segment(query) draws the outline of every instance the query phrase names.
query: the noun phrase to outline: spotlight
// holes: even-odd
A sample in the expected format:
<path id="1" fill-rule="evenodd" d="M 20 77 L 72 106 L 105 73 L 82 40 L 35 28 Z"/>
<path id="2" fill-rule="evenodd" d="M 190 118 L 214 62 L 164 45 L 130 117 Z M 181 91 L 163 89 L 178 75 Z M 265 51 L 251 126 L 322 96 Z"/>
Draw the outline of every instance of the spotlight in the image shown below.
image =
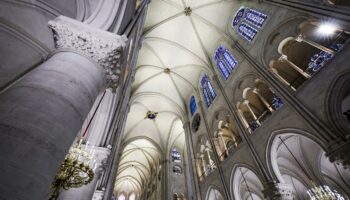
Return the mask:
<path id="1" fill-rule="evenodd" d="M 334 24 L 328 23 L 324 23 L 320 25 L 317 31 L 319 34 L 327 36 L 330 35 L 334 34 L 334 33 L 337 29 L 337 28 Z"/>

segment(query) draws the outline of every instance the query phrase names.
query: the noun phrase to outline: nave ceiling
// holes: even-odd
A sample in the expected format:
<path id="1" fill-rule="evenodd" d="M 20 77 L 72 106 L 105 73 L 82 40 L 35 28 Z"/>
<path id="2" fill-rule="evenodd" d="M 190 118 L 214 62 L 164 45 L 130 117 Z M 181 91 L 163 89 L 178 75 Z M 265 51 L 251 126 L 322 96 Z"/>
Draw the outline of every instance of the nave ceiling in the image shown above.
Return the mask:
<path id="1" fill-rule="evenodd" d="M 198 94 L 199 79 L 204 74 L 212 74 L 212 56 L 220 41 L 225 39 L 228 22 L 232 15 L 233 3 L 227 0 L 152 0 L 148 7 L 142 38 L 142 46 L 140 50 L 136 67 L 135 81 L 132 86 L 132 94 L 128 116 L 124 134 L 123 154 L 119 164 L 117 179 L 115 186 L 115 192 L 129 194 L 133 192 L 140 194 L 148 179 L 151 171 L 159 161 L 167 158 L 163 156 L 169 156 L 172 147 L 177 147 L 183 156 L 185 152 L 185 135 L 182 122 L 187 121 L 189 100 L 192 94 Z"/>

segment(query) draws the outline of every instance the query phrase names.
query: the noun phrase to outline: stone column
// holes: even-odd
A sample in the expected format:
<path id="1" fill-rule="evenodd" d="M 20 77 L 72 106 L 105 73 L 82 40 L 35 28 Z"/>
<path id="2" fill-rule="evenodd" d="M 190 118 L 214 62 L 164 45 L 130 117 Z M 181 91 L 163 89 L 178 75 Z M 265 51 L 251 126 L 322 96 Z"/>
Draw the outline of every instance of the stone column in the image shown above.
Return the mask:
<path id="1" fill-rule="evenodd" d="M 188 120 L 183 126 L 185 132 L 187 152 L 187 161 L 189 169 L 189 173 L 187 178 L 188 186 L 188 194 L 189 200 L 194 199 L 200 199 L 200 195 L 199 188 L 197 172 L 195 157 L 195 153 L 193 144 L 191 126 L 190 128 L 190 123 Z"/>
<path id="2" fill-rule="evenodd" d="M 329 54 L 334 55 L 336 52 L 333 50 L 317 43 L 307 39 L 306 38 L 304 35 L 300 34 L 299 34 L 297 38 L 295 40 L 298 42 L 304 42 L 322 51 L 329 53 Z"/>
<path id="3" fill-rule="evenodd" d="M 274 110 L 271 106 L 269 102 L 259 93 L 258 89 L 255 88 L 253 92 L 256 94 L 263 103 L 265 106 L 271 113 L 275 111 Z"/>
<path id="4" fill-rule="evenodd" d="M 226 155 L 229 155 L 229 152 L 227 146 L 223 137 L 223 133 L 220 131 L 219 130 L 218 135 L 220 139 L 223 144 L 225 151 Z M 235 144 L 237 147 L 236 143 L 235 141 Z M 234 141 L 236 140 L 234 139 L 233 139 Z"/>
<path id="5" fill-rule="evenodd" d="M 281 55 L 281 58 L 280 56 L 279 61 L 284 62 L 285 62 L 290 66 L 304 77 L 307 79 L 311 78 L 311 76 L 309 74 L 305 72 L 300 68 L 292 62 L 287 59 L 289 58 L 285 55 Z"/>
<path id="6" fill-rule="evenodd" d="M 253 110 L 250 106 L 249 102 L 247 101 L 244 102 L 244 103 L 248 109 L 250 113 L 253 117 L 256 123 L 257 123 L 260 127 L 261 123 L 258 118 L 255 114 Z"/>
<path id="7" fill-rule="evenodd" d="M 94 152 L 93 154 L 93 158 L 91 159 L 95 160 L 95 166 L 93 166 L 95 175 L 93 180 L 87 185 L 83 186 L 79 188 L 74 188 L 67 190 L 62 191 L 59 196 L 58 200 L 91 200 L 93 197 L 97 183 L 102 173 L 105 169 L 108 156 L 109 156 L 111 151 L 109 148 L 97 147 L 90 147 L 90 152 Z"/>
<path id="8" fill-rule="evenodd" d="M 275 68 L 270 68 L 270 70 L 277 78 L 281 80 L 281 82 L 282 82 L 287 85 L 294 91 L 296 91 L 296 87 L 295 89 L 291 84 L 292 83 L 290 83 L 285 79 L 281 76 Z"/>
<path id="9" fill-rule="evenodd" d="M 229 191 L 229 188 L 226 181 L 225 180 L 225 176 L 222 169 L 218 155 L 217 151 L 216 151 L 212 135 L 210 132 L 210 127 L 205 114 L 206 114 L 202 101 L 199 101 L 198 103 L 203 119 L 206 130 L 208 140 L 206 145 L 210 147 L 213 152 L 213 155 L 214 161 L 211 161 L 211 163 L 209 159 L 209 163 L 212 164 L 213 162 L 217 168 L 220 180 L 221 183 L 224 189 L 224 195 L 227 200 L 231 200 L 233 199 Z M 208 151 L 209 158 L 210 160 L 210 156 Z M 200 96 L 199 93 L 198 96 Z"/>
<path id="10" fill-rule="evenodd" d="M 61 17 L 50 23 L 55 32 L 56 46 L 60 49 L 44 63 L 39 66 L 0 95 L 0 136 L 1 164 L 0 169 L 3 174 L 0 183 L 0 199 L 24 199 L 47 200 L 50 194 L 50 186 L 59 167 L 88 113 L 97 96 L 106 86 L 117 87 L 118 81 L 118 62 L 120 54 L 125 43 L 125 38 L 112 34 L 90 28 L 83 24 L 68 18 Z"/>
<path id="11" fill-rule="evenodd" d="M 204 158 L 204 154 L 200 154 L 201 162 L 203 170 L 203 172 L 201 176 L 203 175 L 207 176 L 205 175 L 208 175 L 207 170 L 207 166 Z"/>

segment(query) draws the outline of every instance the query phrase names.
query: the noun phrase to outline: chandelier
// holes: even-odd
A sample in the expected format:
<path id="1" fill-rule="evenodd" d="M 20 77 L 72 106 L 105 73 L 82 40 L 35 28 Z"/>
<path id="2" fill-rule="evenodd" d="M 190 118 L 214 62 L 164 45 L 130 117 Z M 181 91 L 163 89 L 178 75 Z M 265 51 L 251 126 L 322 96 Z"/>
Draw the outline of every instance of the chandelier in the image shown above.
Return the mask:
<path id="1" fill-rule="evenodd" d="M 52 191 L 51 196 L 49 200 L 56 200 L 58 197 L 61 189 L 67 190 L 71 188 L 78 188 L 89 183 L 93 180 L 94 176 L 94 170 L 90 167 L 96 163 L 93 159 L 93 154 L 88 151 L 87 148 L 83 149 L 81 145 L 83 139 L 79 139 L 81 140 L 75 145 L 71 147 L 64 161 L 61 165 L 58 173 L 56 174 L 55 179 L 52 185 Z"/>
<path id="2" fill-rule="evenodd" d="M 329 186 L 325 185 L 318 185 L 313 181 L 312 180 L 311 176 L 310 176 L 298 160 L 294 155 L 288 146 L 286 145 L 284 140 L 280 137 L 279 138 L 282 144 L 283 144 L 296 162 L 300 168 L 308 178 L 311 184 L 311 188 L 307 190 L 307 193 L 310 198 L 310 200 L 344 200 L 346 199 L 335 190 L 334 189 L 332 190 Z"/>
<path id="3" fill-rule="evenodd" d="M 94 176 L 94 171 L 96 166 L 96 162 L 93 158 L 95 153 L 89 151 L 88 146 L 88 141 L 83 150 L 82 145 L 83 139 L 87 137 L 88 130 L 107 91 L 105 90 L 98 103 L 91 117 L 88 122 L 86 127 L 84 131 L 76 144 L 72 146 L 66 156 L 64 161 L 61 165 L 59 170 L 52 184 L 52 191 L 51 196 L 48 200 L 54 200 L 58 199 L 59 193 L 61 189 L 67 190 L 71 188 L 78 188 L 84 185 L 88 184 L 93 180 Z"/>
<path id="4" fill-rule="evenodd" d="M 323 185 L 325 186 L 317 186 L 317 185 L 313 183 L 313 187 L 307 191 L 307 193 L 310 198 L 310 200 L 345 200 L 345 198 L 339 194 L 336 190 L 331 190 L 329 186 Z"/>

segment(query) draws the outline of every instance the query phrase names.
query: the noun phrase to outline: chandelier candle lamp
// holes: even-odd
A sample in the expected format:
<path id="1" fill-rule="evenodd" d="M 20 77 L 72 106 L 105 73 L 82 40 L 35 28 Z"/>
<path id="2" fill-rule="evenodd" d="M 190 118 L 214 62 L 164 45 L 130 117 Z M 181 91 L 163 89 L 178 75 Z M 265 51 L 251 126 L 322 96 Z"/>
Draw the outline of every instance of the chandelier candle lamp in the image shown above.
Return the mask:
<path id="1" fill-rule="evenodd" d="M 308 178 L 311 185 L 311 188 L 307 190 L 307 193 L 309 197 L 309 200 L 345 200 L 345 198 L 335 190 L 326 185 L 319 185 L 314 182 L 311 177 L 307 172 L 302 165 L 297 159 L 292 152 L 285 142 L 281 137 L 278 138 L 281 140 L 281 144 L 286 147 L 287 151 L 289 152 L 300 168 L 305 174 Z"/>
<path id="2" fill-rule="evenodd" d="M 346 199 L 342 196 L 335 190 L 330 189 L 330 187 L 326 185 L 322 186 L 318 186 L 314 183 L 313 182 L 313 187 L 307 191 L 307 193 L 310 198 L 310 200 L 344 200 Z"/>
<path id="3" fill-rule="evenodd" d="M 55 179 L 52 185 L 52 191 L 51 196 L 49 200 L 54 200 L 58 199 L 59 193 L 61 189 L 67 190 L 71 188 L 78 188 L 89 183 L 93 180 L 94 176 L 94 167 L 96 164 L 94 159 L 93 161 L 93 154 L 95 153 L 89 151 L 88 148 L 83 148 L 81 144 L 82 140 L 81 138 L 76 145 L 72 146 L 64 161 L 61 165 L 59 171 L 56 175 Z"/>
<path id="4" fill-rule="evenodd" d="M 106 91 L 105 91 L 100 99 L 98 104 L 95 109 L 92 116 L 88 122 L 86 127 L 82 135 L 78 138 L 77 143 L 72 146 L 69 151 L 59 169 L 52 184 L 52 191 L 49 200 L 57 200 L 61 189 L 67 190 L 71 188 L 78 188 L 88 184 L 93 180 L 95 174 L 94 173 L 96 165 L 96 161 L 94 159 L 94 150 L 91 151 L 91 147 L 90 149 L 87 141 L 83 147 L 82 142 L 87 136 L 88 130 L 95 115 L 105 95 Z"/>

